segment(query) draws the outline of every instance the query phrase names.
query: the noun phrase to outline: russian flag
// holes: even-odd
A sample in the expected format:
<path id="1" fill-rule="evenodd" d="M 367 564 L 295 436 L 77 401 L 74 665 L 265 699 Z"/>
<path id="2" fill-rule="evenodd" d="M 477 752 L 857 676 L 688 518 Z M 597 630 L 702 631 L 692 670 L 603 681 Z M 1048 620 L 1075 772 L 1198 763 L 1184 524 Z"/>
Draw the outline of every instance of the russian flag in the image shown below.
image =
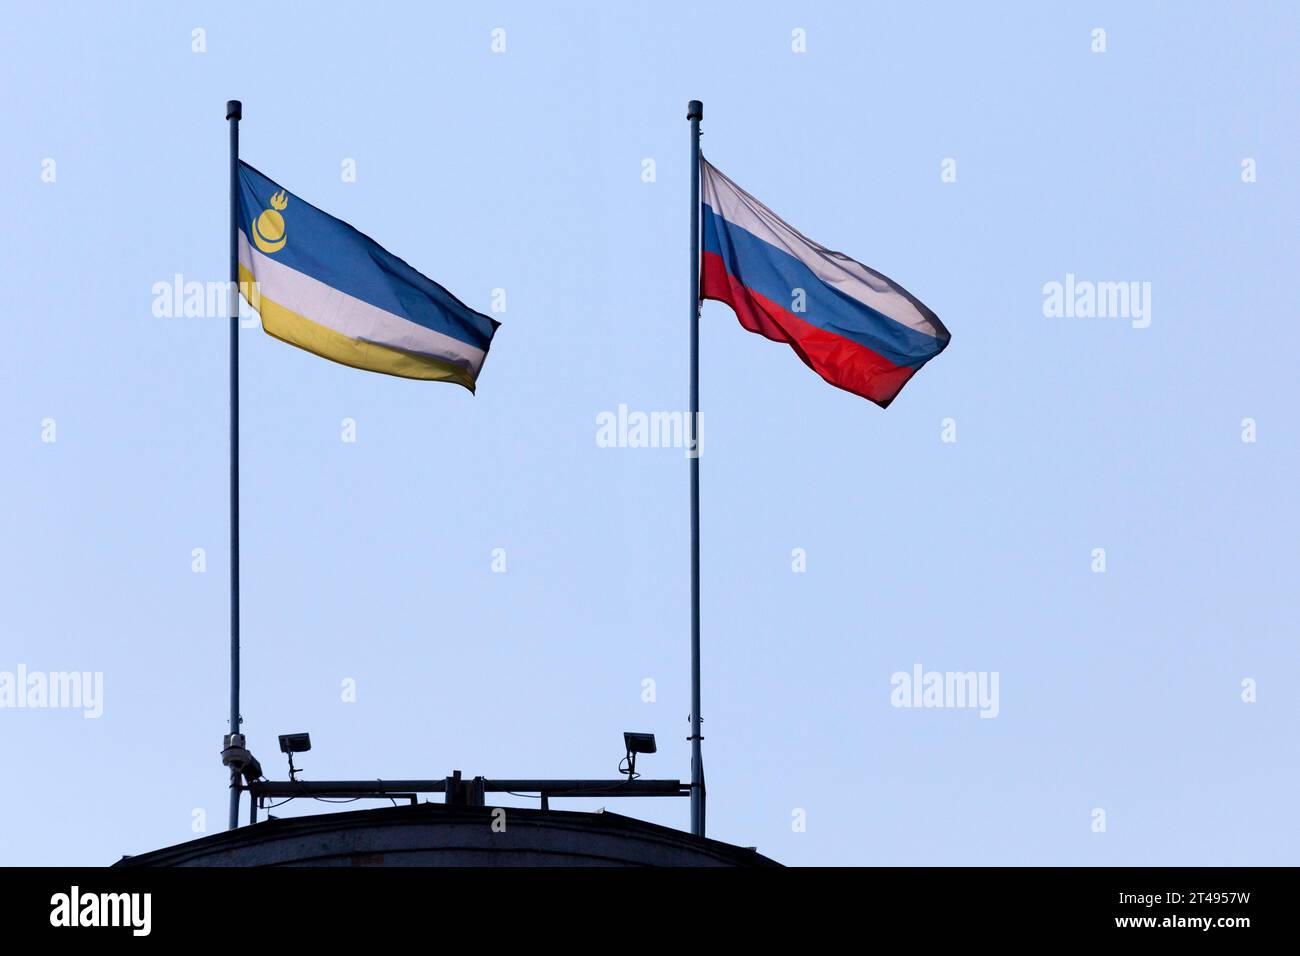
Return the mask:
<path id="1" fill-rule="evenodd" d="M 807 239 L 701 157 L 703 240 L 700 296 L 729 304 L 745 329 L 791 346 L 801 359 L 827 382 L 887 407 L 914 373 L 946 347 L 951 335 L 933 312 L 897 283 L 864 265 Z"/>

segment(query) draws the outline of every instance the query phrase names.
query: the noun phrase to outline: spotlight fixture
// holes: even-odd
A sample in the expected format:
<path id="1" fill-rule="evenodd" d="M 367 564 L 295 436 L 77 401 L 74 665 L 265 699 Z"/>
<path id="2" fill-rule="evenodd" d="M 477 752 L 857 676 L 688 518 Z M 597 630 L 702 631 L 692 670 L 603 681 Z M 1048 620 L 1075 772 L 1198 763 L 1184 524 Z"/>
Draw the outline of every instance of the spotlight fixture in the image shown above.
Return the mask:
<path id="1" fill-rule="evenodd" d="M 308 733 L 280 734 L 279 741 L 281 752 L 287 754 L 306 752 L 311 750 L 311 741 Z"/>
<path id="2" fill-rule="evenodd" d="M 626 748 L 629 753 L 653 753 L 657 752 L 655 736 L 651 733 L 624 732 L 624 737 Z"/>
<path id="3" fill-rule="evenodd" d="M 293 757 L 294 753 L 303 753 L 311 750 L 311 743 L 309 733 L 299 733 L 279 735 L 280 751 L 288 756 L 289 768 L 289 777 L 291 781 L 295 781 L 298 770 L 294 764 Z"/>
<path id="4" fill-rule="evenodd" d="M 627 776 L 629 781 L 635 779 L 640 775 L 635 772 L 636 755 L 640 753 L 651 754 L 657 751 L 656 741 L 654 735 L 650 733 L 624 732 L 626 755 L 619 768 L 619 772 Z"/>

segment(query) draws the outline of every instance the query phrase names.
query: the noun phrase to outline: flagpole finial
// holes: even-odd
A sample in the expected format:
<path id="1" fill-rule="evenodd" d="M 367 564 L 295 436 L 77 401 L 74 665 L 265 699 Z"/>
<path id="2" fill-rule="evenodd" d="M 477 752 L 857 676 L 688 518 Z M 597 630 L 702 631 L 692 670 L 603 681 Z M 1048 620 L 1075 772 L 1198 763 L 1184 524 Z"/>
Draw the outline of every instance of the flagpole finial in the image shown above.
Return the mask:
<path id="1" fill-rule="evenodd" d="M 238 100 L 231 100 L 227 102 L 226 111 L 226 120 L 233 120 L 242 120 L 242 103 Z"/>
<path id="2" fill-rule="evenodd" d="M 688 104 L 688 112 L 687 119 L 690 120 L 694 119 L 698 120 L 702 120 L 703 116 L 703 106 L 702 101 L 696 100 L 691 100 Z"/>

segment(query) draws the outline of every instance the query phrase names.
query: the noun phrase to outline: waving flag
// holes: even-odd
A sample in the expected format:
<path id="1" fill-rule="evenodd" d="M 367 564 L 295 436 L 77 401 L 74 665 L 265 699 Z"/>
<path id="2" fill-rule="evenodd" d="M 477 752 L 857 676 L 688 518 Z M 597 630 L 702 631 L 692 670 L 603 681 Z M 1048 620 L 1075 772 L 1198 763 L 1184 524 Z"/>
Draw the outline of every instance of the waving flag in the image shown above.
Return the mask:
<path id="1" fill-rule="evenodd" d="M 240 286 L 268 334 L 320 356 L 348 366 L 407 378 L 454 382 L 472 391 L 499 323 L 467 307 L 453 295 L 349 225 L 304 202 L 244 162 L 239 162 L 238 254 Z"/>
<path id="2" fill-rule="evenodd" d="M 701 260 L 701 297 L 728 303 L 745 329 L 791 346 L 801 359 L 827 382 L 887 407 L 914 373 L 946 347 L 951 335 L 934 313 L 897 283 L 864 265 L 807 239 L 701 157 L 703 240 Z"/>

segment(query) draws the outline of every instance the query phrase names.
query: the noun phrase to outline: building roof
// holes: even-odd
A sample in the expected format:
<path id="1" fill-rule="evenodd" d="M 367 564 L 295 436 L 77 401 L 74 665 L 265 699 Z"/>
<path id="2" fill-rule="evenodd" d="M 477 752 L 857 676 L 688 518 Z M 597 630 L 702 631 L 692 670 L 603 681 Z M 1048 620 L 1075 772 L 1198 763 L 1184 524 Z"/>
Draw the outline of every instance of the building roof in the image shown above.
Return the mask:
<path id="1" fill-rule="evenodd" d="M 425 803 L 264 821 L 120 860 L 115 866 L 747 866 L 772 867 L 781 865 L 755 851 L 610 812 L 587 812 Z"/>

